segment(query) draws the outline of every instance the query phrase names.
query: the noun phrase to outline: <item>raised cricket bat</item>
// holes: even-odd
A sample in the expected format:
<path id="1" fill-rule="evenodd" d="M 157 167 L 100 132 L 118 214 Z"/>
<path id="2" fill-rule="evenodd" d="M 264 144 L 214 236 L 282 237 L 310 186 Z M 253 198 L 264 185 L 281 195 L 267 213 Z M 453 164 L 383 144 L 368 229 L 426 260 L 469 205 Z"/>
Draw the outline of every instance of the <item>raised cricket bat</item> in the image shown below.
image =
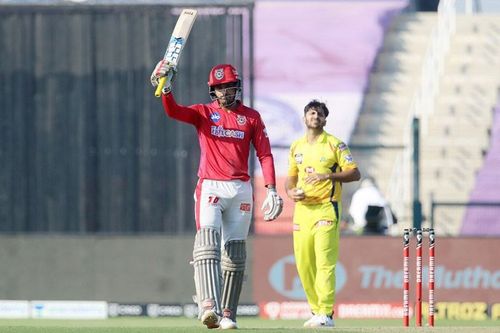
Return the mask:
<path id="1" fill-rule="evenodd" d="M 178 19 L 172 34 L 165 53 L 163 59 L 177 66 L 182 51 L 197 16 L 197 10 L 193 9 L 184 9 L 181 13 Z M 155 96 L 160 98 L 163 87 L 171 84 L 173 73 L 171 72 L 166 76 L 161 78 L 158 86 L 155 91 Z"/>

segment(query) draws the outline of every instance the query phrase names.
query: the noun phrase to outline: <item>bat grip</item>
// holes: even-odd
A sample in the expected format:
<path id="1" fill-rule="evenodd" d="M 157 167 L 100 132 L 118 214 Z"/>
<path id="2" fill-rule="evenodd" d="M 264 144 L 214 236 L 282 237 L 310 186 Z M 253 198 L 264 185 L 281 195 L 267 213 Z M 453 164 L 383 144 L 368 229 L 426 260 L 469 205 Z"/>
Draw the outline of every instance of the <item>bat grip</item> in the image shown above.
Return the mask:
<path id="1" fill-rule="evenodd" d="M 155 97 L 160 97 L 167 78 L 168 77 L 164 76 L 160 78 L 159 83 L 155 91 Z"/>

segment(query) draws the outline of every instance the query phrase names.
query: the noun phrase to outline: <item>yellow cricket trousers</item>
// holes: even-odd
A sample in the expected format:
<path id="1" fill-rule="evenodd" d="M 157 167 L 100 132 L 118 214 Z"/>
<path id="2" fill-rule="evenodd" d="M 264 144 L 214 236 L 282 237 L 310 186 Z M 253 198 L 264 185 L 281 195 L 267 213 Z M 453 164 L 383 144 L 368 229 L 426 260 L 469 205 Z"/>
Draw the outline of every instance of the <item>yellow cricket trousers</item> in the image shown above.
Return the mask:
<path id="1" fill-rule="evenodd" d="M 338 257 L 339 241 L 339 217 L 341 213 L 341 208 L 339 204 L 335 202 L 329 202 L 320 204 L 306 205 L 296 202 L 293 220 L 293 232 L 294 252 L 299 276 L 310 306 L 313 313 L 320 314 L 331 315 L 333 311 L 333 307 L 335 299 L 335 269 Z"/>

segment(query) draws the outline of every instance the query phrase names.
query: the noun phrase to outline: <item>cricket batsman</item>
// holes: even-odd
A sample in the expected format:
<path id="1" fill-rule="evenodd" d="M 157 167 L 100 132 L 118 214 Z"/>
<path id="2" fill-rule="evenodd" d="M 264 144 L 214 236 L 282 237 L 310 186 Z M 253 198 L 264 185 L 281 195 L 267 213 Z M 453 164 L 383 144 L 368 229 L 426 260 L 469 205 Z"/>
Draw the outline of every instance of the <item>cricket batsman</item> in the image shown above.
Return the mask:
<path id="1" fill-rule="evenodd" d="M 248 170 L 248 163 L 251 144 L 255 149 L 257 157 L 261 165 L 267 191 L 267 195 L 262 208 L 265 220 L 272 221 L 280 215 L 284 203 L 276 191 L 274 161 L 265 127 L 260 115 L 257 111 L 246 106 L 241 102 L 241 81 L 237 71 L 231 64 L 220 64 L 211 69 L 208 80 L 209 94 L 213 102 L 207 104 L 198 104 L 187 106 L 177 104 L 168 83 L 162 90 L 162 101 L 165 112 L 170 118 L 193 125 L 197 131 L 201 153 L 198 175 L 199 179 L 194 194 L 197 231 L 194 244 L 193 259 L 196 297 L 199 308 L 199 318 L 207 328 L 237 329 L 236 316 L 238 304 L 243 282 L 246 258 L 246 243 L 254 204 L 253 199 L 253 191 Z M 151 84 L 156 87 L 162 77 L 175 74 L 177 68 L 171 63 L 162 59 L 156 66 L 151 76 Z"/>

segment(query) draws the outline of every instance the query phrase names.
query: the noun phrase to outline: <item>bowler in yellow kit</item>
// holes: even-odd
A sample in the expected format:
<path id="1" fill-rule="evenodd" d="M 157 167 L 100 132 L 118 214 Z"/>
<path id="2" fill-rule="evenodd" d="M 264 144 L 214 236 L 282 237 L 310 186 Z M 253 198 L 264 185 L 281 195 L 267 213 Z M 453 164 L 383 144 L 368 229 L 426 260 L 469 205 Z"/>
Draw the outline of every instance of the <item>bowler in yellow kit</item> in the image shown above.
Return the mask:
<path id="1" fill-rule="evenodd" d="M 306 127 L 306 134 L 292 143 L 290 149 L 288 175 L 285 184 L 287 195 L 296 202 L 293 220 L 293 237 L 295 258 L 300 279 L 313 315 L 309 320 L 304 323 L 304 327 L 334 327 L 333 308 L 335 297 L 335 269 L 338 257 L 339 239 L 339 222 L 342 210 L 341 205 L 342 183 L 360 180 L 360 173 L 347 145 L 337 138 L 324 131 L 329 110 L 324 103 L 314 100 L 306 105 L 304 109 L 304 120 Z"/>

